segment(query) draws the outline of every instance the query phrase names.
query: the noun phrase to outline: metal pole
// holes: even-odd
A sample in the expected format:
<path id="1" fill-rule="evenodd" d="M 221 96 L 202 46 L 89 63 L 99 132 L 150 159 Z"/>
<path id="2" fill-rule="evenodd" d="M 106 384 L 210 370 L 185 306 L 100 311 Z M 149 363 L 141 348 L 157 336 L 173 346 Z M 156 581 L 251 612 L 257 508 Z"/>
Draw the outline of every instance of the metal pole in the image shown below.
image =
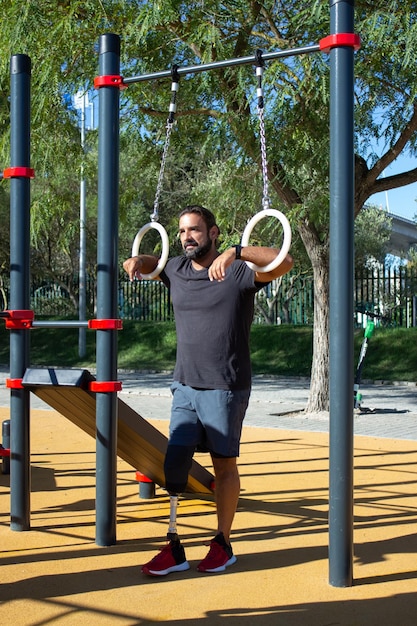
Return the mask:
<path id="1" fill-rule="evenodd" d="M 11 424 L 11 455 L 10 466 L 11 472 L 10 485 L 11 529 L 15 531 L 24 531 L 30 529 L 30 444 L 29 440 L 30 412 L 29 391 L 25 389 L 13 388 L 11 392 L 10 406 Z M 11 179 L 10 188 L 10 310 L 28 310 L 30 306 L 30 179 L 18 176 Z M 30 167 L 30 95 L 31 61 L 27 55 L 12 55 L 10 66 L 11 92 L 10 109 L 11 147 L 11 167 Z M 12 329 L 10 333 L 10 379 L 22 379 L 29 362 L 29 331 L 24 329 Z"/>
<path id="2" fill-rule="evenodd" d="M 38 321 L 34 320 L 32 323 L 32 328 L 75 328 L 82 329 L 82 328 L 86 330 L 89 326 L 88 320 L 84 321 L 74 320 L 66 320 L 60 321 L 50 320 Z"/>
<path id="3" fill-rule="evenodd" d="M 337 587 L 351 586 L 353 578 L 353 377 L 353 325 L 354 249 L 353 236 L 354 214 L 354 141 L 353 110 L 354 78 L 353 65 L 354 51 L 352 47 L 338 46 L 330 51 L 331 86 L 330 91 L 330 317 L 330 482 L 329 509 L 329 583 Z M 354 33 L 354 0 L 330 0 L 331 34 Z"/>
<path id="4" fill-rule="evenodd" d="M 83 322 L 86 318 L 86 216 L 86 182 L 84 172 L 84 161 L 81 168 L 80 195 L 80 245 L 79 268 L 79 320 Z M 85 93 L 83 93 L 81 103 L 81 127 L 80 131 L 81 137 L 81 146 L 84 160 L 85 156 Z M 78 353 L 80 358 L 86 357 L 86 329 L 80 326 L 79 331 Z"/>
<path id="5" fill-rule="evenodd" d="M 118 250 L 118 212 L 119 200 L 118 196 L 119 174 L 119 116 L 120 98 L 119 89 L 112 86 L 104 86 L 99 89 L 99 152 L 98 175 L 98 240 L 97 263 L 97 319 L 117 319 Z M 114 544 L 116 540 L 116 465 L 117 443 L 117 392 L 98 392 L 96 399 L 96 544 L 104 546 Z M 97 378 L 99 382 L 117 380 L 117 330 L 97 330 Z M 101 76 L 120 75 L 120 38 L 113 34 L 105 34 L 99 38 L 99 72 Z"/>

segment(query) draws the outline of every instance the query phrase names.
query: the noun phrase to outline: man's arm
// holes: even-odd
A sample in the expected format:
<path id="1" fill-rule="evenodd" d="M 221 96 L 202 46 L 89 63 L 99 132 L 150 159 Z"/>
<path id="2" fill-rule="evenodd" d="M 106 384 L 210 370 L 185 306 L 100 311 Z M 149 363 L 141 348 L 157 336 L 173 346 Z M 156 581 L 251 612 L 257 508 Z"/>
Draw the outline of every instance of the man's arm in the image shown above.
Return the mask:
<path id="1" fill-rule="evenodd" d="M 251 262 L 261 267 L 267 265 L 277 257 L 279 250 L 274 248 L 253 246 L 246 246 L 241 248 L 241 260 Z M 215 259 L 209 269 L 209 276 L 210 280 L 223 280 L 226 274 L 226 270 L 236 258 L 236 248 L 233 246 L 222 253 Z M 282 263 L 272 271 L 264 273 L 260 272 L 255 272 L 255 280 L 258 282 L 269 282 L 274 279 L 287 273 L 293 266 L 293 259 L 288 253 Z"/>
<path id="2" fill-rule="evenodd" d="M 123 266 L 131 281 L 135 278 L 141 279 L 142 274 L 148 274 L 152 272 L 156 267 L 158 263 L 159 259 L 152 255 L 142 255 L 132 257 L 124 261 Z"/>

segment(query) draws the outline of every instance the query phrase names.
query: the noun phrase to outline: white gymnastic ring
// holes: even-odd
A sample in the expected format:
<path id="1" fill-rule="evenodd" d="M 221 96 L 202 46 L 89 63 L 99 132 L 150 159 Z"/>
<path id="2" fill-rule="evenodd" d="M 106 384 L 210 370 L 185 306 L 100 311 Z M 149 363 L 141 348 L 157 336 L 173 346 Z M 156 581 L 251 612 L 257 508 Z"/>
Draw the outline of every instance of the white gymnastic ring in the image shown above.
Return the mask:
<path id="1" fill-rule="evenodd" d="M 241 241 L 242 247 L 248 246 L 250 236 L 255 225 L 265 217 L 270 216 L 275 217 L 280 221 L 283 228 L 283 241 L 280 251 L 275 259 L 265 266 L 259 266 L 251 262 L 247 261 L 246 262 L 249 268 L 260 273 L 270 272 L 281 264 L 287 255 L 291 245 L 291 229 L 288 220 L 283 213 L 274 209 L 264 209 L 253 216 L 246 226 L 243 233 Z"/>
<path id="2" fill-rule="evenodd" d="M 169 241 L 167 233 L 163 226 L 157 222 L 150 222 L 143 226 L 137 233 L 132 246 L 132 257 L 138 256 L 140 244 L 145 234 L 152 229 L 156 229 L 160 234 L 162 242 L 162 251 L 161 256 L 155 269 L 150 274 L 141 274 L 143 279 L 152 279 L 157 277 L 164 268 L 168 259 L 169 251 Z"/>

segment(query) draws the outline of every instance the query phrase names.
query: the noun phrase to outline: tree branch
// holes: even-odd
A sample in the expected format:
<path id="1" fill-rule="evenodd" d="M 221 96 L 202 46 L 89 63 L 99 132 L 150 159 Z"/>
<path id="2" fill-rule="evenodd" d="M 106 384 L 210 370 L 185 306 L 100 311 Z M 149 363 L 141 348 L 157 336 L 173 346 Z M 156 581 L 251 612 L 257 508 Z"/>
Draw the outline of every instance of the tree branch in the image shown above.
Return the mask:
<path id="1" fill-rule="evenodd" d="M 417 168 L 412 169 L 395 175 L 389 176 L 382 178 L 376 180 L 374 186 L 374 190 L 371 195 L 377 193 L 387 191 L 396 188 L 404 186 L 417 182 Z"/>
<path id="2" fill-rule="evenodd" d="M 417 103 L 413 104 L 413 114 L 395 143 L 391 147 L 369 170 L 364 159 L 358 155 L 355 155 L 355 214 L 358 213 L 363 205 L 370 196 L 376 193 L 407 185 L 417 181 L 417 168 L 391 176 L 383 178 L 378 178 L 380 175 L 401 153 L 417 131 Z"/>
<path id="3" fill-rule="evenodd" d="M 368 177 L 376 180 L 381 173 L 398 157 L 417 130 L 417 104 L 413 103 L 413 114 L 395 143 L 393 145 L 375 164 L 369 171 Z"/>

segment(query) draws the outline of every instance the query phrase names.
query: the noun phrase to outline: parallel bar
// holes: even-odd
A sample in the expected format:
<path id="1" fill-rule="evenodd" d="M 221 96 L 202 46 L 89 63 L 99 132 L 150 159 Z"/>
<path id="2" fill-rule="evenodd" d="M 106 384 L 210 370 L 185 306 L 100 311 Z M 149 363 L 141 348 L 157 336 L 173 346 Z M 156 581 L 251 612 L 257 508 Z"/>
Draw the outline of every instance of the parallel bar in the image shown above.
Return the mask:
<path id="1" fill-rule="evenodd" d="M 191 66 L 178 67 L 178 71 L 179 75 L 193 74 L 220 68 L 249 64 L 256 64 L 256 55 L 244 57 Z M 265 61 L 311 53 L 320 52 L 320 44 L 314 44 L 314 45 L 266 53 L 262 55 L 263 60 Z M 158 72 L 140 75 L 128 78 L 123 78 L 123 84 L 128 85 L 134 83 L 171 77 L 173 76 L 171 70 L 164 70 Z"/>
<path id="2" fill-rule="evenodd" d="M 38 327 L 41 328 L 88 328 L 88 321 L 73 320 L 53 321 L 43 320 L 45 321 L 33 321 L 31 325 L 34 328 Z"/>
<path id="3" fill-rule="evenodd" d="M 117 302 L 118 264 L 119 157 L 120 91 L 118 87 L 110 85 L 99 87 L 99 151 L 98 174 L 98 236 L 97 259 L 97 319 L 114 319 L 118 317 Z M 116 473 L 117 451 L 117 392 L 99 392 L 96 396 L 96 543 L 101 546 L 113 545 L 116 541 Z M 117 329 L 98 329 L 97 334 L 96 347 L 97 381 L 117 381 Z M 104 34 L 99 39 L 99 72 L 101 76 L 120 74 L 120 37 L 114 34 Z"/>
<path id="4" fill-rule="evenodd" d="M 354 49 L 350 47 L 335 47 L 330 52 L 331 85 L 330 90 L 330 397 L 330 481 L 329 524 L 329 584 L 338 587 L 352 586 L 353 576 L 353 385 L 354 381 L 353 344 L 353 326 L 354 314 L 353 301 L 354 279 L 354 136 L 353 116 L 354 106 Z M 331 33 L 354 32 L 354 0 L 330 0 Z"/>
<path id="5" fill-rule="evenodd" d="M 28 389 L 14 388 L 10 390 L 11 440 L 11 476 L 10 483 L 11 529 L 15 531 L 30 530 L 30 403 Z M 10 189 L 10 310 L 30 310 L 30 177 L 11 177 Z M 10 85 L 11 89 L 10 108 L 11 143 L 11 168 L 30 168 L 30 99 L 31 59 L 25 55 L 12 55 L 10 65 Z M 15 379 L 22 378 L 29 362 L 30 333 L 25 329 L 10 329 L 10 378 Z"/>

